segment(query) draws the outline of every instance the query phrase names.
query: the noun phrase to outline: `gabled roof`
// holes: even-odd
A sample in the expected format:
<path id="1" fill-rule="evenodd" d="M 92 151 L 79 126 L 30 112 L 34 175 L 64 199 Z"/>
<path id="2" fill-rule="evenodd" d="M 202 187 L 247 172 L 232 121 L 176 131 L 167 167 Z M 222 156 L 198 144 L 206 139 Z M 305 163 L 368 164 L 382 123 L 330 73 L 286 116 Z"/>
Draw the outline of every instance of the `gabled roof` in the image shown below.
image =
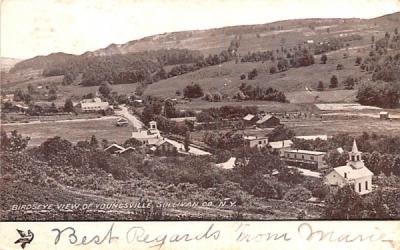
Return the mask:
<path id="1" fill-rule="evenodd" d="M 346 173 L 347 175 L 347 179 L 351 180 L 356 179 L 362 178 L 364 177 L 373 176 L 374 174 L 366 167 L 365 166 L 361 168 L 352 168 L 351 166 L 347 165 L 343 166 L 342 166 L 334 168 L 334 172 L 335 170 L 341 177 L 345 178 L 344 174 Z"/>
<path id="2" fill-rule="evenodd" d="M 252 120 L 255 116 L 256 115 L 248 114 L 242 119 L 248 121 Z"/>
<path id="3" fill-rule="evenodd" d="M 125 153 L 131 151 L 135 151 L 137 150 L 133 147 L 129 147 L 124 149 L 120 151 L 118 152 L 120 153 Z"/>
<path id="4" fill-rule="evenodd" d="M 125 148 L 117 144 L 113 144 L 104 149 L 104 151 L 107 151 L 111 149 L 112 148 L 117 148 L 119 150 L 124 150 Z"/>
<path id="5" fill-rule="evenodd" d="M 270 115 L 266 115 L 264 116 L 259 120 L 255 123 L 257 124 L 261 124 L 269 120 L 269 119 L 274 118 L 279 119 L 274 116 Z"/>

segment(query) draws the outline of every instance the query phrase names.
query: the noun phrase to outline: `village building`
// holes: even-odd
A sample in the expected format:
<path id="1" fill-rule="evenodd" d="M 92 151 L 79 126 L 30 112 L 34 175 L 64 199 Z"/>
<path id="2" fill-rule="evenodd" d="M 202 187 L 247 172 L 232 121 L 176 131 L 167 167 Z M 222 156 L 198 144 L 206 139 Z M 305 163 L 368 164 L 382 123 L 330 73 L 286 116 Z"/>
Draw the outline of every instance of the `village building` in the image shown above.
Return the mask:
<path id="1" fill-rule="evenodd" d="M 83 112 L 92 112 L 106 110 L 110 108 L 110 106 L 108 102 L 104 102 L 98 97 L 94 97 L 96 98 L 88 99 L 84 99 L 80 102 L 81 108 Z"/>
<path id="2" fill-rule="evenodd" d="M 196 122 L 197 120 L 197 119 L 194 115 L 192 118 L 192 116 L 190 117 L 182 117 L 174 118 L 170 118 L 170 120 L 178 123 L 185 123 L 187 121 Z"/>
<path id="3" fill-rule="evenodd" d="M 349 185 L 353 186 L 355 192 L 361 195 L 369 193 L 372 191 L 372 178 L 373 174 L 364 164 L 362 157 L 362 152 L 359 151 L 355 140 L 354 139 L 352 150 L 349 154 L 349 158 L 346 165 L 334 168 L 333 171 L 326 175 L 325 179 L 325 183 L 332 186 L 341 187 L 345 185 Z"/>
<path id="4" fill-rule="evenodd" d="M 109 153 L 112 154 L 117 154 L 124 150 L 125 150 L 125 148 L 117 144 L 113 144 L 104 149 L 104 151 Z"/>
<path id="5" fill-rule="evenodd" d="M 327 167 L 327 166 L 324 160 L 325 152 L 314 151 L 304 150 L 299 150 L 295 149 L 297 150 L 284 150 L 283 153 L 283 159 L 289 166 L 293 166 L 311 170 L 316 170 Z"/>
<path id="6" fill-rule="evenodd" d="M 327 139 L 331 137 L 327 135 L 307 135 L 305 136 L 296 136 L 294 137 L 298 139 L 309 140 L 315 140 L 317 139 L 327 141 L 325 140 L 329 140 Z"/>
<path id="7" fill-rule="evenodd" d="M 291 149 L 291 147 L 293 144 L 294 143 L 290 140 L 283 140 L 281 141 L 269 142 L 268 145 L 273 149 L 279 152 L 279 154 L 282 158 L 284 155 L 284 151 L 287 150 Z"/>
<path id="8" fill-rule="evenodd" d="M 389 118 L 389 113 L 387 111 L 383 111 L 379 113 L 379 115 L 380 119 L 384 120 L 388 120 Z"/>
<path id="9" fill-rule="evenodd" d="M 252 148 L 253 147 L 262 148 L 267 146 L 268 144 L 268 139 L 267 137 L 249 136 L 245 136 L 242 138 L 244 138 L 246 145 L 247 146 Z"/>
<path id="10" fill-rule="evenodd" d="M 251 114 L 247 114 L 244 118 L 243 116 L 243 119 L 245 126 L 250 126 L 255 125 L 255 124 L 258 119 L 256 115 Z"/>
<path id="11" fill-rule="evenodd" d="M 173 144 L 169 141 L 165 140 L 160 140 L 155 147 L 155 151 L 157 154 L 166 155 L 176 154 L 178 152 L 178 148 Z"/>
<path id="12" fill-rule="evenodd" d="M 127 119 L 123 118 L 119 118 L 116 123 L 116 126 L 120 127 L 124 127 L 129 125 L 129 123 Z"/>
<path id="13" fill-rule="evenodd" d="M 157 128 L 157 123 L 154 121 L 150 121 L 149 124 L 149 129 L 145 130 L 139 129 L 140 130 L 136 132 L 132 132 L 132 138 L 134 138 L 141 142 L 145 145 L 156 145 L 159 141 L 163 139 L 163 138 Z"/>
<path id="14" fill-rule="evenodd" d="M 272 128 L 276 127 L 280 125 L 280 119 L 275 116 L 266 114 L 268 115 L 266 115 L 264 116 L 256 122 L 257 127 L 264 128 Z"/>

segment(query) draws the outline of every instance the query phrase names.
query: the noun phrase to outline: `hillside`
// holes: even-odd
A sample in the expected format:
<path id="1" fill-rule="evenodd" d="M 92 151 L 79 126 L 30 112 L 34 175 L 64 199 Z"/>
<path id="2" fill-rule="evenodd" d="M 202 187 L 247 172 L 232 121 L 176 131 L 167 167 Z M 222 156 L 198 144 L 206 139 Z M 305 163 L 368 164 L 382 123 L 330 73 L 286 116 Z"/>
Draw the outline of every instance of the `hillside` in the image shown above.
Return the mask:
<path id="1" fill-rule="evenodd" d="M 255 86 L 272 87 L 285 92 L 290 102 L 315 102 L 318 95 L 320 102 L 343 101 L 355 101 L 355 91 L 343 90 L 343 81 L 350 76 L 358 78 L 363 83 L 371 81 L 370 72 L 364 71 L 354 64 L 357 57 L 364 58 L 370 52 L 371 38 L 382 39 L 387 31 L 392 32 L 398 24 L 400 12 L 372 19 L 310 19 L 281 21 L 267 24 L 236 26 L 205 30 L 200 30 L 166 33 L 143 38 L 123 44 L 112 44 L 106 48 L 87 52 L 79 56 L 62 53 L 54 53 L 47 56 L 40 56 L 17 63 L 6 77 L 2 77 L 2 86 L 6 91 L 17 88 L 24 88 L 28 85 L 58 85 L 59 91 L 62 95 L 73 95 L 95 90 L 104 79 L 114 85 L 114 89 L 121 90 L 127 89 L 129 93 L 134 92 L 139 83 L 150 83 L 145 90 L 145 95 L 156 95 L 166 97 L 173 97 L 187 85 L 193 83 L 198 83 L 208 92 L 218 92 L 230 96 L 237 91 L 242 81 Z M 315 54 L 314 59 L 315 63 L 306 67 L 293 67 L 274 74 L 269 73 L 270 68 L 279 60 L 286 59 L 289 52 L 292 56 L 299 50 L 306 49 Z M 326 90 L 332 75 L 337 75 L 339 82 L 338 88 L 320 93 L 310 93 L 306 89 L 316 90 L 319 80 L 323 82 Z M 241 75 L 246 74 L 256 68 L 259 76 L 252 80 L 241 80 Z M 320 64 L 320 56 L 324 52 L 328 57 L 326 64 Z M 336 70 L 337 64 L 345 66 L 342 70 Z M 268 55 L 267 58 L 259 58 L 259 54 Z M 94 87 L 82 88 L 78 85 Z"/>

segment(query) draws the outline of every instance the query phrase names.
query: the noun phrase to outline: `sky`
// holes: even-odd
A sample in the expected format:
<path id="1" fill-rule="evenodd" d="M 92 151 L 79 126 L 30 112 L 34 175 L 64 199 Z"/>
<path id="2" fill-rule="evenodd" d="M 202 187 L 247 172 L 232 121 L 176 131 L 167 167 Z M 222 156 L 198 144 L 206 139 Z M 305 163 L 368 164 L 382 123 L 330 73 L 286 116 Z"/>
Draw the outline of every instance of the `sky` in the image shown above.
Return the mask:
<path id="1" fill-rule="evenodd" d="M 107 47 L 110 43 L 120 44 L 147 36 L 166 32 L 188 30 L 214 28 L 227 26 L 266 23 L 280 20 L 300 18 L 324 18 L 335 17 L 348 18 L 352 17 L 369 18 L 400 11 L 400 0 L 232 0 L 0 0 L 0 56 L 24 59 L 56 52 L 62 52 L 74 54 L 81 54 L 87 51 Z"/>

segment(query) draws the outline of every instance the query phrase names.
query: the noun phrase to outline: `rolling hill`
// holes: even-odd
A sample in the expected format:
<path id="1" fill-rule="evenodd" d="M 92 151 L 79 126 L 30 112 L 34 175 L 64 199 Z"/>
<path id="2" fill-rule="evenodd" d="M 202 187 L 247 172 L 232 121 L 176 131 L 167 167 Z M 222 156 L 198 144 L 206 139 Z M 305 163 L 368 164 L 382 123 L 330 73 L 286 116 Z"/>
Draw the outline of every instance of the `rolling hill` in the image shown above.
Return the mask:
<path id="1" fill-rule="evenodd" d="M 336 101 L 354 101 L 355 92 L 343 90 L 343 81 L 349 76 L 355 76 L 362 82 L 371 81 L 371 75 L 363 71 L 354 63 L 357 57 L 363 57 L 367 55 L 370 49 L 372 35 L 378 39 L 385 36 L 386 31 L 392 32 L 394 28 L 398 26 L 400 18 L 400 12 L 388 15 L 371 19 L 315 19 L 287 20 L 267 24 L 236 26 L 205 30 L 198 30 L 166 33 L 147 37 L 122 44 L 112 44 L 106 48 L 87 52 L 79 56 L 62 53 L 54 53 L 47 56 L 40 56 L 17 63 L 6 77 L 7 82 L 6 87 L 14 88 L 32 83 L 49 82 L 40 72 L 46 72 L 55 65 L 77 65 L 79 75 L 70 86 L 62 86 L 63 80 L 57 77 L 58 82 L 51 81 L 51 84 L 58 84 L 63 95 L 79 93 L 81 77 L 87 75 L 100 75 L 89 69 L 94 65 L 103 65 L 96 72 L 107 73 L 107 68 L 112 68 L 106 63 L 111 63 L 116 72 L 128 73 L 140 71 L 152 76 L 159 73 L 160 69 L 171 69 L 177 62 L 166 64 L 160 61 L 160 56 L 146 58 L 146 65 L 151 64 L 150 71 L 141 64 L 139 68 L 126 67 L 126 62 L 131 62 L 131 58 L 154 51 L 164 51 L 167 55 L 171 49 L 187 49 L 189 54 L 201 53 L 205 59 L 211 54 L 217 55 L 229 49 L 233 42 L 238 43 L 233 54 L 239 59 L 256 52 L 273 51 L 277 56 L 285 58 L 285 51 L 291 51 L 297 48 L 306 48 L 316 51 L 315 47 L 339 41 L 343 46 L 327 52 L 328 60 L 326 64 L 320 64 L 320 55 L 314 55 L 315 64 L 305 67 L 294 68 L 274 74 L 268 73 L 272 64 L 272 60 L 263 60 L 250 62 L 237 62 L 233 59 L 227 62 L 219 63 L 201 67 L 195 71 L 156 81 L 148 85 L 145 91 L 145 95 L 156 95 L 166 97 L 174 97 L 177 90 L 181 91 L 187 84 L 198 83 L 203 87 L 205 91 L 222 93 L 230 96 L 237 91 L 239 85 L 243 82 L 239 77 L 255 68 L 258 72 L 258 76 L 252 80 L 244 80 L 249 84 L 276 88 L 286 93 L 291 102 L 314 102 L 318 93 L 308 93 L 306 89 L 315 90 L 319 81 L 323 82 L 327 89 L 331 75 L 337 75 L 339 82 L 339 89 L 340 95 L 334 91 L 330 92 Z M 118 90 L 126 88 L 132 91 L 138 86 L 137 77 L 134 82 L 129 76 L 127 80 L 110 82 L 114 84 L 122 82 L 126 84 L 115 85 Z M 332 101 L 328 90 L 325 94 L 320 94 L 321 101 Z M 90 85 L 100 84 L 100 80 L 92 79 Z M 344 70 L 336 70 L 337 64 L 343 64 Z M 31 75 L 34 70 L 35 76 L 26 77 L 26 72 Z M 57 75 L 61 77 L 63 73 L 62 69 Z M 195 62 L 190 60 L 180 64 Z M 82 67 L 80 62 L 85 62 Z"/>

